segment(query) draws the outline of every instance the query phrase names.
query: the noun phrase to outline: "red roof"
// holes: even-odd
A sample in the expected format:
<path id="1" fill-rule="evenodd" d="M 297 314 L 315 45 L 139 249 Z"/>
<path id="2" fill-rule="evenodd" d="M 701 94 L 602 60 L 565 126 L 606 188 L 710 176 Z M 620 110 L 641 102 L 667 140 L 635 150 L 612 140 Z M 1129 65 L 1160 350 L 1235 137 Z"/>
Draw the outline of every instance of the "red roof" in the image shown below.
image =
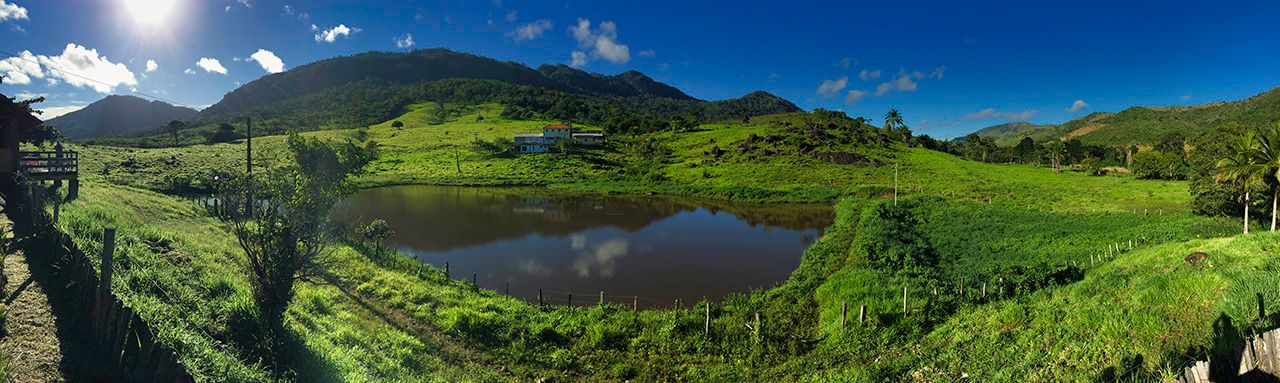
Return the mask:
<path id="1" fill-rule="evenodd" d="M 570 128 L 570 126 L 564 125 L 548 125 L 543 128 L 545 129 L 565 129 Z"/>

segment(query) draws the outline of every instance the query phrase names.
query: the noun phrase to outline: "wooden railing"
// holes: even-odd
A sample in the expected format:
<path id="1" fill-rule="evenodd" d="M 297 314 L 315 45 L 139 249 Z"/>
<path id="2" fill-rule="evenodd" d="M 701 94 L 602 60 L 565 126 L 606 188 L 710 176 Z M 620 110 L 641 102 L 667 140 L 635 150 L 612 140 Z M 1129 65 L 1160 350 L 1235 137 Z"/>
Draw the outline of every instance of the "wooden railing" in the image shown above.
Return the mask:
<path id="1" fill-rule="evenodd" d="M 19 170 L 29 177 L 36 179 L 75 179 L 78 175 L 78 152 L 72 151 L 31 151 L 19 153 Z"/>

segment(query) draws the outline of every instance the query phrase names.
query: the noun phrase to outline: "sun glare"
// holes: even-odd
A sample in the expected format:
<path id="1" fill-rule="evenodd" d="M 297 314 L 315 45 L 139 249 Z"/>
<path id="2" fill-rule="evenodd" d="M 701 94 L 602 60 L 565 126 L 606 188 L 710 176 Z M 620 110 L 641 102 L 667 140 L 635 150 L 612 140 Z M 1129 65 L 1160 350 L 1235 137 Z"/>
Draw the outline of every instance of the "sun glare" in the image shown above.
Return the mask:
<path id="1" fill-rule="evenodd" d="M 147 25 L 158 26 L 164 24 L 170 12 L 177 0 L 122 0 L 126 8 L 138 23 Z"/>

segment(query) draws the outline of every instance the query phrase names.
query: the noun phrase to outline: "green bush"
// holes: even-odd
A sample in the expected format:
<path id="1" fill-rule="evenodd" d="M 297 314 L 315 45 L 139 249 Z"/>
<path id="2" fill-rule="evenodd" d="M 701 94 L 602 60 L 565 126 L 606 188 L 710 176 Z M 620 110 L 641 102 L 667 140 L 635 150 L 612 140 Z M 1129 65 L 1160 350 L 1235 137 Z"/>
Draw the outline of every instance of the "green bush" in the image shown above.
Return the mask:
<path id="1" fill-rule="evenodd" d="M 855 244 L 856 250 L 866 257 L 867 261 L 875 267 L 911 275 L 929 274 L 937 263 L 937 255 L 929 241 L 917 228 L 925 221 L 915 208 L 922 200 L 915 199 L 889 200 L 880 200 L 864 209 L 859 220 L 858 238 Z"/>

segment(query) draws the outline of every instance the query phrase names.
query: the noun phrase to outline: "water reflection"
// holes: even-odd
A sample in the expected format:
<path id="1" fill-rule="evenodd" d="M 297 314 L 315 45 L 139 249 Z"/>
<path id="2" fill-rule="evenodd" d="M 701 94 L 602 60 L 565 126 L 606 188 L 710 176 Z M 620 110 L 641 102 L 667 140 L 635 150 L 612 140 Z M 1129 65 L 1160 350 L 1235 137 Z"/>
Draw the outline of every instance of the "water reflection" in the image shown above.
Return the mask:
<path id="1" fill-rule="evenodd" d="M 480 285 L 501 291 L 509 284 L 512 294 L 535 300 L 537 289 L 584 294 L 635 295 L 663 302 L 681 299 L 718 298 L 726 294 L 774 284 L 782 280 L 797 266 L 801 253 L 833 219 L 830 207 L 815 205 L 745 205 L 663 197 L 564 194 L 541 188 L 479 188 L 423 186 L 396 186 L 361 191 L 343 204 L 342 212 L 352 223 L 384 218 L 396 232 L 386 243 L 435 266 L 449 262 L 456 278 L 468 278 L 475 272 Z"/>

